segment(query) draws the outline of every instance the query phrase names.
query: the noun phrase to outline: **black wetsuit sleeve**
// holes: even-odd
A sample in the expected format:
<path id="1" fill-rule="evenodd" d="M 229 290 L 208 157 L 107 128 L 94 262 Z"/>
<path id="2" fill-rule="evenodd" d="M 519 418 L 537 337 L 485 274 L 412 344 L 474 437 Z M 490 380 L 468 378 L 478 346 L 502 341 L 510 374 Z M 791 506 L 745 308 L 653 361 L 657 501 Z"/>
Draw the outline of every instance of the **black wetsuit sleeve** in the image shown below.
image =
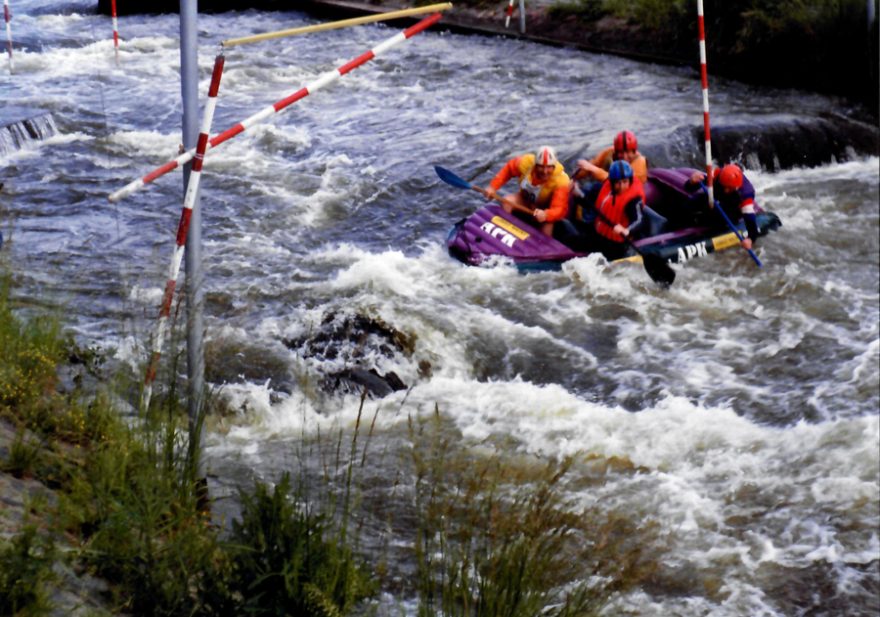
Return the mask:
<path id="1" fill-rule="evenodd" d="M 758 238 L 757 218 L 754 213 L 743 213 L 743 217 L 747 232 L 748 232 L 748 237 L 754 241 Z"/>
<path id="2" fill-rule="evenodd" d="M 625 212 L 630 223 L 629 228 L 630 237 L 640 237 L 649 233 L 650 225 L 648 218 L 644 213 L 642 200 L 639 197 L 629 202 L 625 207 Z"/>

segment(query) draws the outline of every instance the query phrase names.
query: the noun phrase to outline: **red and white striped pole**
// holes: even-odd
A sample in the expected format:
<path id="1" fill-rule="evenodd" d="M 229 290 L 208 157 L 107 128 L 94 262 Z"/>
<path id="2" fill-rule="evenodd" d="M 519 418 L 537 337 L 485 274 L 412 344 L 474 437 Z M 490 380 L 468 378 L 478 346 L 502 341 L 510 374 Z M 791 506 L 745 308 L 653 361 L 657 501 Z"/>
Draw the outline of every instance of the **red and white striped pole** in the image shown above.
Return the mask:
<path id="1" fill-rule="evenodd" d="M 141 407 L 143 411 L 148 410 L 152 393 L 152 386 L 156 375 L 167 323 L 170 314 L 173 296 L 184 252 L 191 217 L 200 180 L 200 176 L 216 104 L 225 59 L 222 53 L 216 57 L 200 132 L 195 150 L 194 159 L 186 189 L 176 237 L 176 245 L 172 257 L 155 335 L 153 340 L 149 365 L 146 373 Z"/>
<path id="2" fill-rule="evenodd" d="M 335 81 L 346 74 L 382 54 L 393 46 L 410 38 L 423 31 L 441 19 L 442 13 L 435 13 L 343 65 L 320 76 L 314 81 L 290 95 L 268 106 L 232 127 L 208 140 L 208 148 L 213 148 L 253 126 L 260 123 L 294 103 Z M 183 165 L 194 157 L 192 149 L 161 166 L 139 179 L 132 182 L 109 196 L 110 201 L 115 202 L 131 194 L 157 178 Z"/>
<path id="3" fill-rule="evenodd" d="M 708 205 L 711 210 L 715 207 L 714 192 L 714 179 L 711 149 L 708 92 L 708 85 L 703 4 L 703 0 L 698 0 L 698 21 L 701 67 L 701 76 L 703 100 L 706 165 L 706 181 Z M 728 217 L 723 208 L 718 205 L 718 213 L 743 246 L 758 267 L 762 267 L 762 263 L 749 244 L 744 244 L 744 237 Z"/>
<path id="4" fill-rule="evenodd" d="M 703 4 L 703 0 L 698 0 L 698 16 L 699 46 L 701 66 L 701 77 L 703 104 L 705 147 L 706 181 L 708 201 L 709 209 L 714 208 L 713 170 L 711 150 L 710 124 L 707 67 L 707 61 Z"/>
<path id="5" fill-rule="evenodd" d="M 11 23 L 12 15 L 8 0 L 4 0 L 4 11 L 5 25 L 7 37 L 8 62 L 9 68 L 9 72 L 13 73 L 13 49 L 11 29 Z"/>
<path id="6" fill-rule="evenodd" d="M 505 25 L 505 29 L 509 27 L 510 20 L 513 14 L 514 10 L 514 4 L 515 0 L 509 0 L 507 9 L 506 10 Z"/>
<path id="7" fill-rule="evenodd" d="M 118 67 L 119 61 L 119 48 L 118 25 L 117 15 L 116 0 L 111 0 L 111 11 L 113 31 L 113 38 L 114 44 L 115 60 Z"/>

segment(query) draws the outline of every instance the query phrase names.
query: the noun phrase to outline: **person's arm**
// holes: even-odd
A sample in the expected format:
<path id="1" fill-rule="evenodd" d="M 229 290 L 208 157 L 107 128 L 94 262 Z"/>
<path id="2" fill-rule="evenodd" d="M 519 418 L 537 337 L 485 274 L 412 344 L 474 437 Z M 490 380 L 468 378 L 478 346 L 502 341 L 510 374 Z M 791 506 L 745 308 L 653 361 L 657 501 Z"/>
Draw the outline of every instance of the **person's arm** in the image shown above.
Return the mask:
<path id="1" fill-rule="evenodd" d="M 589 177 L 597 180 L 600 179 L 604 181 L 605 177 L 607 177 L 607 172 L 595 164 L 595 162 L 584 159 L 579 159 L 577 162 L 577 168 L 574 174 L 574 178 L 577 179 L 585 177 Z"/>
<path id="2" fill-rule="evenodd" d="M 562 219 L 566 217 L 568 213 L 569 201 L 569 192 L 568 183 L 565 182 L 556 187 L 552 194 L 550 204 L 546 210 L 535 210 L 535 218 L 541 222 L 554 222 Z"/>
<path id="3" fill-rule="evenodd" d="M 629 226 L 625 228 L 619 225 L 615 225 L 615 231 L 620 234 L 630 238 L 639 237 L 647 234 L 650 228 L 650 222 L 647 216 L 644 215 L 642 199 L 636 198 L 627 203 L 625 207 L 625 211 L 627 218 L 630 222 Z"/>
<path id="4" fill-rule="evenodd" d="M 511 178 L 519 176 L 519 167 L 520 157 L 515 157 L 507 162 L 491 181 L 486 190 L 487 194 L 490 198 L 497 195 L 497 191 L 508 182 Z"/>
<path id="5" fill-rule="evenodd" d="M 691 175 L 689 179 L 685 183 L 685 188 L 690 191 L 693 191 L 701 187 L 705 192 L 706 188 L 705 186 L 706 174 L 700 171 L 694 170 Z"/>
<path id="6" fill-rule="evenodd" d="M 599 152 L 591 161 L 592 165 L 596 168 L 592 175 L 596 181 L 603 182 L 608 178 L 608 172 L 607 170 L 613 160 L 613 147 L 608 147 Z"/>
<path id="7" fill-rule="evenodd" d="M 750 239 L 754 242 L 758 236 L 756 211 L 754 198 L 746 196 L 742 201 L 740 205 L 740 209 L 748 234 L 748 239 Z"/>
<path id="8" fill-rule="evenodd" d="M 639 155 L 631 164 L 635 178 L 638 178 L 643 184 L 647 181 L 648 167 L 648 163 L 646 158 L 642 155 Z"/>
<path id="9" fill-rule="evenodd" d="M 578 179 L 587 176 L 596 181 L 602 182 L 609 176 L 606 168 L 610 165 L 610 161 L 613 153 L 613 148 L 607 148 L 601 151 L 590 160 L 580 159 L 577 162 L 577 168 L 573 178 Z"/>

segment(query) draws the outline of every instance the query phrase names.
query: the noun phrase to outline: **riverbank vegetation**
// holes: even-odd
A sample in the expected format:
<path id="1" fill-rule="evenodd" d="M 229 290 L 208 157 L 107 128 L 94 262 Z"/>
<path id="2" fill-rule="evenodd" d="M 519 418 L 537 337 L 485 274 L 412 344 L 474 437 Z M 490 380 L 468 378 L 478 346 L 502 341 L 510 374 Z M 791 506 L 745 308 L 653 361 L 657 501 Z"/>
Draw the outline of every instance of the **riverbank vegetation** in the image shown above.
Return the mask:
<path id="1" fill-rule="evenodd" d="M 794 87 L 847 96 L 864 103 L 877 114 L 878 44 L 877 0 L 869 0 L 875 4 L 873 23 L 868 23 L 870 12 L 866 0 L 815 0 L 809 3 L 798 0 L 704 0 L 708 65 L 713 73 L 740 79 L 746 82 L 778 87 Z M 554 6 L 552 11 L 559 16 L 570 14 L 591 23 L 609 15 L 637 28 L 631 35 L 632 43 L 687 59 L 696 59 L 697 24 L 695 3 L 690 0 L 571 0 Z"/>
<path id="2" fill-rule="evenodd" d="M 73 576 L 102 580 L 86 614 L 189 615 L 308 615 L 317 617 L 378 614 L 377 592 L 391 584 L 400 598 L 412 598 L 421 616 L 594 615 L 617 593 L 638 586 L 656 575 L 662 552 L 656 525 L 635 513 L 576 508 L 564 498 L 577 461 L 502 460 L 494 454 L 476 453 L 461 445 L 461 436 L 440 412 L 410 417 L 408 442 L 399 453 L 402 483 L 412 497 L 395 503 L 393 527 L 409 548 L 412 578 L 404 581 L 380 551 L 363 552 L 363 538 L 376 514 L 358 506 L 372 429 L 363 436 L 360 422 L 331 436 L 303 437 L 303 451 L 320 459 L 318 478 L 288 469 L 272 482 L 257 481 L 238 496 L 238 516 L 229 525 L 213 520 L 206 505 L 204 480 L 196 477 L 198 453 L 188 447 L 186 414 L 173 386 L 164 388 L 146 415 L 123 401 L 137 396 L 136 378 L 106 374 L 104 354 L 78 345 L 56 318 L 15 311 L 7 277 L 0 287 L 0 424 L 13 429 L 11 443 L 0 443 L 0 481 L 7 488 L 25 480 L 42 489 L 29 495 L 12 534 L 0 539 L 0 615 L 44 615 L 54 609 L 75 613 L 58 592 Z M 165 384 L 173 383 L 176 372 L 172 359 Z"/>
<path id="3" fill-rule="evenodd" d="M 184 409 L 171 387 L 143 417 L 111 402 L 119 392 L 131 391 L 131 383 L 120 379 L 108 388 L 86 389 L 84 383 L 98 384 L 103 365 L 100 353 L 79 347 L 56 320 L 43 315 L 21 318 L 12 310 L 8 282 L 0 288 L 0 420 L 14 426 L 15 436 L 0 469 L 14 478 L 28 478 L 51 490 L 52 499 L 31 499 L 18 533 L 0 547 L 0 615 L 45 614 L 51 606 L 49 589 L 58 582 L 53 566 L 54 555 L 65 562 L 65 567 L 104 579 L 108 584 L 105 601 L 108 611 L 141 615 L 181 615 L 282 614 L 341 615 L 371 590 L 365 572 L 342 540 L 344 533 L 337 520 L 301 507 L 302 500 L 285 477 L 273 487 L 257 482 L 251 493 L 243 494 L 241 517 L 223 537 L 204 508 L 204 484 L 195 474 L 197 454 L 188 447 Z"/>
<path id="4" fill-rule="evenodd" d="M 878 0 L 704 0 L 708 68 L 711 75 L 728 77 L 763 86 L 803 89 L 843 96 L 863 104 L 876 119 L 878 111 Z M 555 0 L 539 5 L 526 4 L 529 15 L 526 31 L 549 38 L 588 44 L 592 48 L 696 66 L 699 62 L 696 1 L 690 0 Z M 502 11 L 502 3 L 494 0 L 461 0 L 458 5 Z M 868 7 L 873 2 L 873 13 Z"/>

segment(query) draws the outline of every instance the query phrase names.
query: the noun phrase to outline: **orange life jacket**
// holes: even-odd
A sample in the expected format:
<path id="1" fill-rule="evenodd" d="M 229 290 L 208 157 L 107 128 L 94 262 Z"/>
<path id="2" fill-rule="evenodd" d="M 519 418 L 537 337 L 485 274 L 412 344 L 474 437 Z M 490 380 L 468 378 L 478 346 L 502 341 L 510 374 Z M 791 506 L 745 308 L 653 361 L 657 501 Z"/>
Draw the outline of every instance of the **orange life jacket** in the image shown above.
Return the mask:
<path id="1" fill-rule="evenodd" d="M 626 206 L 634 200 L 639 199 L 643 202 L 645 201 L 644 187 L 638 178 L 633 178 L 631 185 L 627 190 L 617 196 L 611 192 L 611 181 L 607 180 L 603 183 L 596 201 L 596 209 L 611 223 L 610 225 L 600 216 L 595 219 L 595 229 L 601 235 L 615 242 L 624 243 L 624 237 L 613 230 L 615 224 L 619 224 L 624 227 L 628 227 L 630 223 L 625 210 Z"/>

